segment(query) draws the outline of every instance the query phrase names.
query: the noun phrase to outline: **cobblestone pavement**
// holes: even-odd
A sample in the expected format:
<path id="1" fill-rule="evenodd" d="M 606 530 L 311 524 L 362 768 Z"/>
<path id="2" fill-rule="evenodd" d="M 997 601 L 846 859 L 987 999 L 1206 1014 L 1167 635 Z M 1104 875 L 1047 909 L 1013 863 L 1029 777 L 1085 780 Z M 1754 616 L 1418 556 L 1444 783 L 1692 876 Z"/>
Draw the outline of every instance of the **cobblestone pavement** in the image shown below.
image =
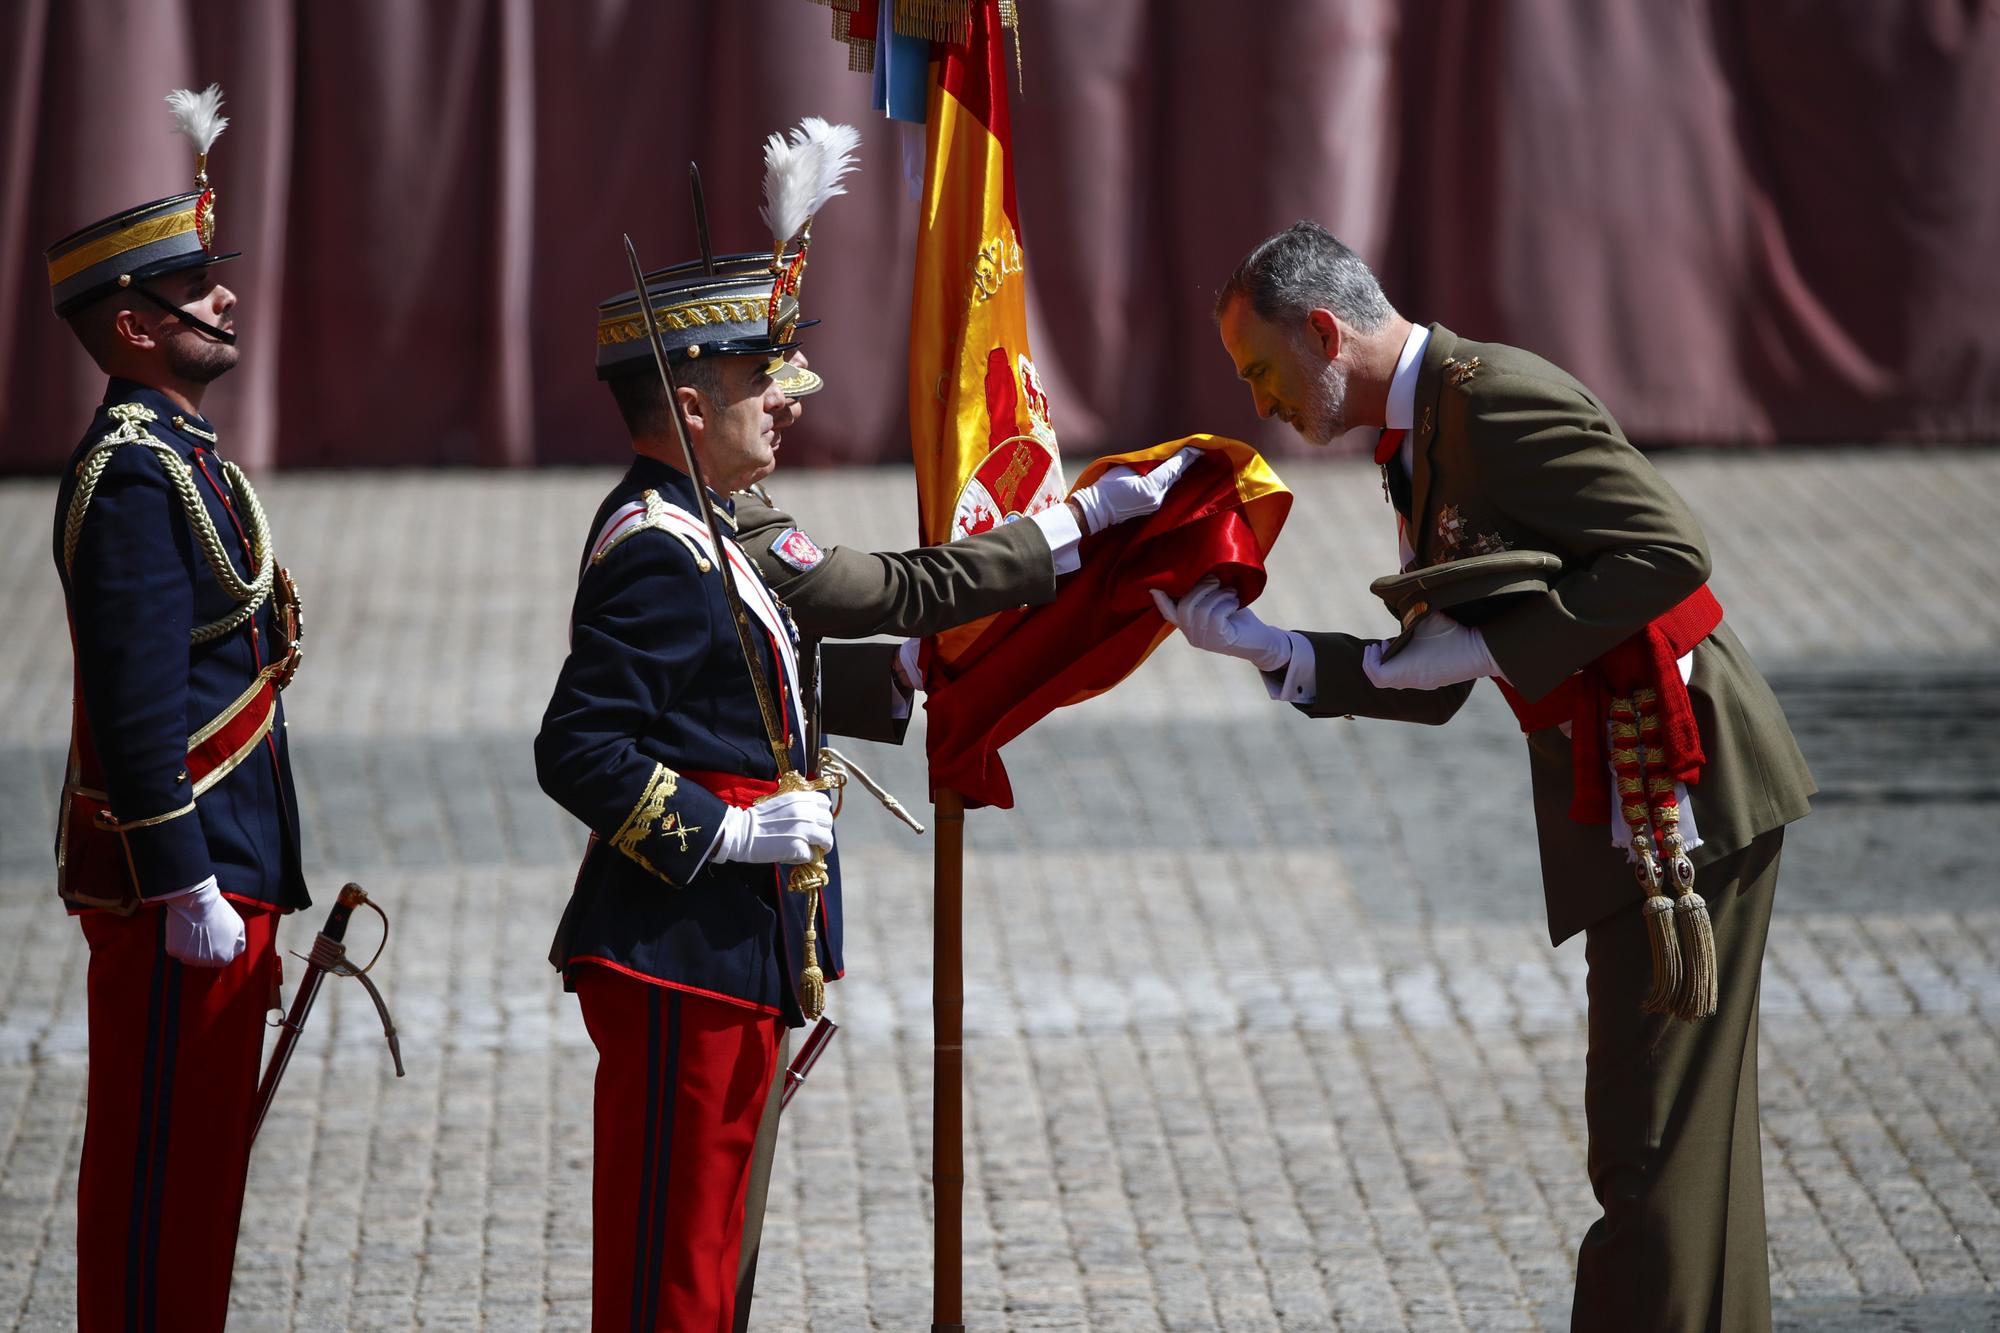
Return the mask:
<path id="1" fill-rule="evenodd" d="M 966 1302 L 972 1329 L 1524 1329 L 1565 1326 L 1575 1247 L 1594 1213 L 1583 1171 L 1581 946 L 1548 947 L 1531 844 L 1525 834 L 1526 770 L 1508 715 L 1489 691 L 1446 729 L 1304 720 L 1266 701 L 1249 671 L 1170 642 L 1121 689 L 1044 724 L 1008 752 L 1021 806 L 969 819 Z M 366 883 L 397 918 L 381 975 L 405 1035 L 409 1078 L 393 1080 L 359 988 L 330 985 L 255 1156 L 236 1279 L 235 1329 L 587 1328 L 590 1044 L 542 957 L 582 836 L 535 787 L 528 744 L 561 655 L 575 558 L 608 472 L 536 474 L 286 474 L 264 484 L 276 531 L 309 601 L 310 656 L 289 700 L 311 863 L 322 899 L 346 877 Z M 1989 841 L 1999 806 L 2000 454 L 1871 452 L 1663 458 L 1711 532 L 1720 596 L 1784 699 L 1825 791 L 1791 839 L 1765 973 L 1761 1079 L 1773 1285 L 1784 1328 L 2000 1328 L 2000 921 Z M 778 1168 L 755 1326 L 766 1330 L 921 1330 L 929 1319 L 929 847 L 858 797 L 840 824 L 851 885 L 850 976 L 834 993 L 843 1032 L 791 1113 Z M 0 1326 L 54 1330 L 72 1322 L 74 1188 L 85 1070 L 81 943 L 50 898 L 48 836 L 67 732 L 68 657 L 48 548 L 52 484 L 0 483 L 0 1253 Z M 1338 463 L 1285 469 L 1301 496 L 1263 609 L 1275 622 L 1365 629 L 1383 624 L 1364 588 L 1392 559 L 1373 471 Z M 901 546 L 913 525 L 908 473 L 859 471 L 786 479 L 779 492 L 822 539 Z M 922 793 L 920 746 L 856 754 L 908 798 Z M 303 949 L 318 911 L 286 926 L 285 944 Z"/>

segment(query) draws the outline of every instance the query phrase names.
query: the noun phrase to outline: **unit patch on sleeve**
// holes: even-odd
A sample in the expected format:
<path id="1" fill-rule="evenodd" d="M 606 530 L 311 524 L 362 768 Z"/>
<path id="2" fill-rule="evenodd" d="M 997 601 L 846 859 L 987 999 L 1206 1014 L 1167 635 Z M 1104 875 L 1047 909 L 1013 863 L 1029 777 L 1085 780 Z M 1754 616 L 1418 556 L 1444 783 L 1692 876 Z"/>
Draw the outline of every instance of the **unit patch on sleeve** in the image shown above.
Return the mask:
<path id="1" fill-rule="evenodd" d="M 823 551 L 799 528 L 786 528 L 773 541 L 769 549 L 787 565 L 802 573 L 814 568 L 823 558 Z"/>

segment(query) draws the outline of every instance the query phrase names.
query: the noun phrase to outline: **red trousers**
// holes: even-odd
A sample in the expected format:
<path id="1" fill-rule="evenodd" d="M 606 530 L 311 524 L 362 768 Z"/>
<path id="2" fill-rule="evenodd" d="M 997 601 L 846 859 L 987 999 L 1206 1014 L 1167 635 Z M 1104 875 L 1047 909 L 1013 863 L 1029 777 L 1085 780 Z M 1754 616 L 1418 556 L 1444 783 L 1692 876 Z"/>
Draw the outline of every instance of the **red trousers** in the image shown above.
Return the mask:
<path id="1" fill-rule="evenodd" d="M 86 1333 L 102 1330 L 218 1330 L 224 1327 L 249 1154 L 249 1133 L 268 1007 L 278 978 L 274 914 L 237 904 L 248 927 L 245 955 L 219 970 L 190 967 L 169 958 L 164 949 L 164 908 L 143 909 L 129 917 L 93 912 L 79 918 L 90 952 L 88 971 L 89 1064 L 86 1126 L 78 1188 L 78 1327 Z"/>
<path id="2" fill-rule="evenodd" d="M 755 1137 L 777 1061 L 781 1019 L 757 1010 L 653 984 L 598 965 L 576 970 L 576 989 L 588 1031 L 599 1053 L 595 1098 L 593 1328 L 600 1331 L 671 1330 L 675 1333 L 728 1333 L 732 1330 L 747 1187 Z"/>

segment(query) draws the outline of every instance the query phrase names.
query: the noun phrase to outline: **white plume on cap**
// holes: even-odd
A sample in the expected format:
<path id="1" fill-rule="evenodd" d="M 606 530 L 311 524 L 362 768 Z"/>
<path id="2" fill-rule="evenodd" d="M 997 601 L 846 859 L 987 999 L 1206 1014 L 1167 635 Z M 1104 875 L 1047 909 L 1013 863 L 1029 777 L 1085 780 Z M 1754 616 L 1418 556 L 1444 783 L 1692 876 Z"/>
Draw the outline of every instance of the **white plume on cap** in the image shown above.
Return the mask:
<path id="1" fill-rule="evenodd" d="M 820 117 L 806 117 L 788 137 L 774 132 L 765 142 L 765 203 L 759 213 L 780 246 L 794 237 L 829 199 L 846 192 L 840 181 L 858 165 L 853 157 L 860 144 L 859 131 L 846 124 L 831 124 Z"/>
<path id="2" fill-rule="evenodd" d="M 219 85 L 213 83 L 199 93 L 186 89 L 178 89 L 169 93 L 165 99 L 173 117 L 175 131 L 185 135 L 192 143 L 197 154 L 206 154 L 229 122 L 229 118 L 220 114 L 223 95 Z"/>

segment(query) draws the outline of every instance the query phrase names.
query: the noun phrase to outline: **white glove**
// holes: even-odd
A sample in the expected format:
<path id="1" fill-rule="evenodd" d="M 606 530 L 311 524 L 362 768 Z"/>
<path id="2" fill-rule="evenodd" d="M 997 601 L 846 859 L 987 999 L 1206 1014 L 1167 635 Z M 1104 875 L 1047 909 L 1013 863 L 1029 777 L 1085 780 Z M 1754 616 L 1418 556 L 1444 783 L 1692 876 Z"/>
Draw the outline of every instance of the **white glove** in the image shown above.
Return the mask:
<path id="1" fill-rule="evenodd" d="M 1503 676 L 1478 629 L 1462 625 L 1441 612 L 1432 612 L 1419 621 L 1411 638 L 1396 656 L 1383 662 L 1381 641 L 1371 642 L 1364 648 L 1363 668 L 1368 680 L 1379 688 L 1431 690 L 1484 677 Z"/>
<path id="2" fill-rule="evenodd" d="M 1180 628 L 1187 641 L 1197 648 L 1247 660 L 1264 672 L 1281 672 L 1288 664 L 1292 654 L 1291 636 L 1286 631 L 1264 624 L 1252 611 L 1241 607 L 1236 593 L 1213 578 L 1204 578 L 1178 603 L 1155 588 L 1150 594 L 1164 619 Z"/>
<path id="3" fill-rule="evenodd" d="M 726 807 L 712 860 L 719 862 L 796 865 L 809 861 L 813 850 L 830 851 L 834 841 L 832 806 L 826 793 L 817 791 L 783 793 L 747 808 Z"/>
<path id="4" fill-rule="evenodd" d="M 1190 446 L 1181 450 L 1142 477 L 1124 464 L 1110 468 L 1091 485 L 1078 490 L 1070 498 L 1082 512 L 1087 534 L 1094 534 L 1114 524 L 1157 512 L 1168 491 L 1202 454 L 1203 450 Z"/>
<path id="5" fill-rule="evenodd" d="M 161 899 L 167 909 L 165 949 L 170 956 L 193 967 L 222 968 L 243 954 L 247 944 L 245 924 L 240 914 L 221 894 L 216 879 L 211 876 L 192 889 Z"/>

